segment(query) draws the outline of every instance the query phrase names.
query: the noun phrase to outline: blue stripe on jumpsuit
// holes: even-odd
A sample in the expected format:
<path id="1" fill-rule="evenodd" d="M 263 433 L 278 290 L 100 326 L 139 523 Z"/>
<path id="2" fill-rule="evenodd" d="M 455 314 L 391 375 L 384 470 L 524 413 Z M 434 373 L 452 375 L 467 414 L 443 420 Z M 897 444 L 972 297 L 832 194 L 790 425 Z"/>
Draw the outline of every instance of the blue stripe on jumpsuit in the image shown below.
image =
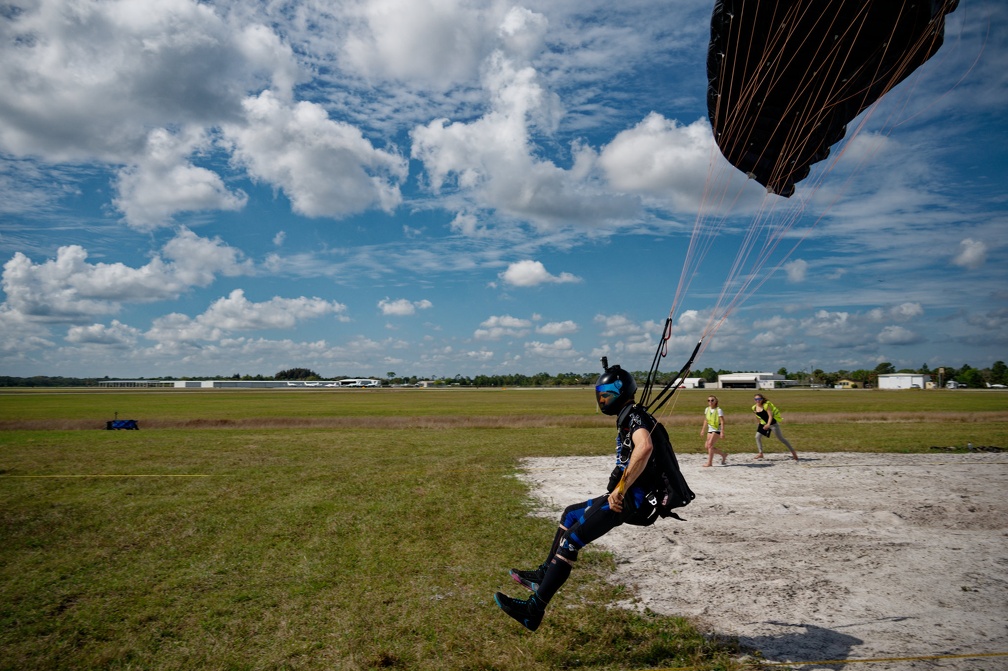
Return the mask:
<path id="1" fill-rule="evenodd" d="M 613 528 L 622 524 L 621 513 L 617 513 L 611 510 L 608 501 L 608 496 L 603 496 L 569 507 L 565 512 L 563 519 L 563 526 L 568 530 L 566 536 L 569 542 L 569 547 L 574 550 L 579 550 Z M 584 526 L 589 517 L 588 513 L 592 510 L 592 506 L 601 501 L 602 505 L 593 512 L 592 517 L 596 514 L 604 514 L 606 518 L 603 528 L 598 530 L 588 529 L 590 538 L 582 538 L 577 532 Z M 627 494 L 639 508 L 645 500 L 645 493 L 640 487 L 632 486 Z M 591 531 L 602 531 L 592 535 Z"/>

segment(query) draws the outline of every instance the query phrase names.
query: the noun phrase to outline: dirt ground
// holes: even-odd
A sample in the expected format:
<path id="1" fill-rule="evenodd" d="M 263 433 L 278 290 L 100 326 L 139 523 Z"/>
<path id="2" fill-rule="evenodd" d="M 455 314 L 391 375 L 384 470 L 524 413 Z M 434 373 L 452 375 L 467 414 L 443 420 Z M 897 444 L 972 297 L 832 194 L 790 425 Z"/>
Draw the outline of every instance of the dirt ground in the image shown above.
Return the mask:
<path id="1" fill-rule="evenodd" d="M 754 461 L 751 453 L 732 453 L 726 466 L 702 467 L 706 455 L 679 455 L 681 469 L 698 498 L 679 513 L 688 521 L 660 520 L 650 528 L 622 526 L 596 543 L 615 554 L 618 566 L 613 579 L 632 586 L 639 599 L 625 606 L 693 617 L 711 634 L 737 636 L 743 646 L 760 651 L 768 661 L 813 662 L 801 668 L 858 669 L 876 671 L 1008 669 L 1008 453 L 920 454 L 803 453 L 797 463 L 785 452 L 769 453 L 764 461 Z M 564 506 L 603 493 L 613 463 L 610 457 L 528 459 L 522 473 L 543 505 L 541 514 L 557 520 Z"/>

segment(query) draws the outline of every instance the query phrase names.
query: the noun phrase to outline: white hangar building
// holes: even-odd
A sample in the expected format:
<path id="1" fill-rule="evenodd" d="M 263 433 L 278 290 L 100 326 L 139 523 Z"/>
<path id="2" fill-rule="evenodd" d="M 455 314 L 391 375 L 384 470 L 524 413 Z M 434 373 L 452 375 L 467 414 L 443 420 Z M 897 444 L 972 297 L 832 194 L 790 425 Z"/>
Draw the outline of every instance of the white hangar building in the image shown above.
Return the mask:
<path id="1" fill-rule="evenodd" d="M 892 374 L 880 374 L 878 377 L 878 389 L 924 389 L 931 380 L 931 376 L 926 374 L 906 373 L 896 373 Z"/>
<path id="2" fill-rule="evenodd" d="M 786 380 L 783 375 L 766 372 L 746 372 L 742 373 L 734 373 L 718 375 L 718 388 L 725 389 L 773 389 L 785 386 Z"/>

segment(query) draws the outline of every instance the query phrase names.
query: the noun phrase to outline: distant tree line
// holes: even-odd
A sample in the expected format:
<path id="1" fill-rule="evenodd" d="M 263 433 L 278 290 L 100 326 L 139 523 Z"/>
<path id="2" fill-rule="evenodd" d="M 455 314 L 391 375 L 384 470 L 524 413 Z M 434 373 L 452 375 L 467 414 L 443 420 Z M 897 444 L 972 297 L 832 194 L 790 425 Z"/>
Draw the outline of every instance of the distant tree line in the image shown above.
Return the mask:
<path id="1" fill-rule="evenodd" d="M 544 372 L 532 375 L 512 374 L 442 377 L 397 376 L 394 372 L 388 372 L 384 377 L 363 375 L 343 375 L 324 377 L 309 368 L 291 368 L 277 372 L 272 376 L 235 374 L 223 376 L 183 377 L 164 376 L 134 379 L 152 381 L 175 380 L 234 380 L 267 381 L 275 380 L 310 381 L 356 377 L 379 379 L 386 385 L 412 386 L 426 380 L 440 386 L 489 387 L 555 387 L 592 385 L 598 376 L 598 372 L 552 374 Z M 793 372 L 781 367 L 775 372 L 801 385 L 832 387 L 841 380 L 850 380 L 864 387 L 877 385 L 879 375 L 894 373 L 928 374 L 937 382 L 955 381 L 972 388 L 982 388 L 989 384 L 1008 384 L 1008 366 L 1000 359 L 988 367 L 979 369 L 966 364 L 959 367 L 945 366 L 943 374 L 925 364 L 917 369 L 897 369 L 890 363 L 884 362 L 871 369 L 845 370 L 826 372 L 821 369 Z M 112 378 L 83 378 L 52 376 L 17 377 L 11 376 L 0 376 L 0 387 L 93 387 Z M 718 375 L 741 372 L 708 367 L 690 374 L 712 383 L 717 381 Z M 664 385 L 672 381 L 676 373 L 660 373 L 656 376 L 655 385 Z M 647 371 L 631 371 L 637 380 L 642 381 L 647 377 Z"/>
<path id="2" fill-rule="evenodd" d="M 978 369 L 966 364 L 959 367 L 949 366 L 930 368 L 926 363 L 917 369 L 904 368 L 898 370 L 889 362 L 881 363 L 871 370 L 862 369 L 850 371 L 844 370 L 828 373 L 818 369 L 813 370 L 810 376 L 811 382 L 832 386 L 844 378 L 859 383 L 863 386 L 877 385 L 878 375 L 900 373 L 929 375 L 936 383 L 954 381 L 972 388 L 982 388 L 989 384 L 1008 384 L 1008 367 L 1005 362 L 998 360 L 988 368 Z M 790 374 L 783 368 L 778 371 L 789 379 L 801 380 L 802 373 Z"/>
<path id="3" fill-rule="evenodd" d="M 100 378 L 82 378 L 50 376 L 15 377 L 13 376 L 0 376 L 0 387 L 80 387 L 97 386 Z"/>
<path id="4" fill-rule="evenodd" d="M 282 370 L 275 374 L 274 378 L 277 380 L 293 380 L 313 381 L 322 379 L 318 374 L 311 370 L 306 368 L 290 368 L 292 369 Z"/>

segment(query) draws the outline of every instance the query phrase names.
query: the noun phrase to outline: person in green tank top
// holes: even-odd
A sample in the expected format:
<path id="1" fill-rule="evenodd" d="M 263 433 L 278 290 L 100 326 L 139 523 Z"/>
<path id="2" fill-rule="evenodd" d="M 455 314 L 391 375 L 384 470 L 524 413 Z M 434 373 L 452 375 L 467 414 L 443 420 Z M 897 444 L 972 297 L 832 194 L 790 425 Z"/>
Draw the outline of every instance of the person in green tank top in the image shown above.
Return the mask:
<path id="1" fill-rule="evenodd" d="M 721 464 L 725 466 L 727 459 L 727 453 L 717 448 L 716 443 L 726 437 L 725 432 L 724 413 L 720 407 L 717 397 L 712 395 L 707 398 L 708 406 L 705 410 L 705 420 L 701 432 L 701 437 L 706 437 L 707 462 L 704 467 L 712 466 L 714 454 L 721 455 Z"/>
<path id="2" fill-rule="evenodd" d="M 754 459 L 764 459 L 762 437 L 773 435 L 790 450 L 793 461 L 798 461 L 798 455 L 788 440 L 784 437 L 780 427 L 781 414 L 777 407 L 761 394 L 757 393 L 754 397 L 754 403 L 751 410 L 757 415 L 759 422 L 755 436 L 758 452 Z"/>

